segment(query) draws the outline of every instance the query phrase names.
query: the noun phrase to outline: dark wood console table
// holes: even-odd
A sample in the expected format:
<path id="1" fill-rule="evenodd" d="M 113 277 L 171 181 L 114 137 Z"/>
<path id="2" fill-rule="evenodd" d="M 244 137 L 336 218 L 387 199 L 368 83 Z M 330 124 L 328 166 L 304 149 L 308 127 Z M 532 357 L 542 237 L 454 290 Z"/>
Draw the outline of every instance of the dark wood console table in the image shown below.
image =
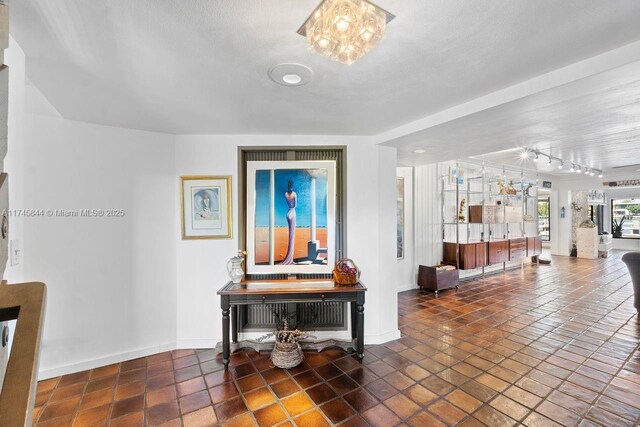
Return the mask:
<path id="1" fill-rule="evenodd" d="M 320 279 L 300 279 L 296 280 L 249 280 L 236 284 L 229 282 L 218 291 L 221 298 L 222 318 L 222 343 L 223 363 L 227 369 L 230 355 L 230 319 L 231 324 L 233 343 L 237 342 L 237 305 L 268 304 L 314 302 L 350 302 L 351 308 L 351 320 L 352 338 L 355 342 L 355 348 L 357 356 L 361 361 L 364 356 L 364 308 L 366 287 L 361 283 L 352 286 L 336 285 L 332 280 Z"/>

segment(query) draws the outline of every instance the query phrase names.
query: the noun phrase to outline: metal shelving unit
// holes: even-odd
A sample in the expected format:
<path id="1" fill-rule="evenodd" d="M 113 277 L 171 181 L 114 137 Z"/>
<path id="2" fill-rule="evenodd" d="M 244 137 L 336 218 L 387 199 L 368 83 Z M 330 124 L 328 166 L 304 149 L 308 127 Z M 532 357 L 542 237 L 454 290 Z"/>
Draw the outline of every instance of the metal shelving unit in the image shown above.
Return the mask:
<path id="1" fill-rule="evenodd" d="M 441 198 L 441 225 L 443 242 L 456 244 L 456 267 L 460 269 L 460 243 L 489 242 L 499 239 L 538 236 L 537 221 L 537 174 L 500 165 L 490 165 L 478 162 L 458 160 L 454 162 L 440 163 L 439 168 Z M 502 205 L 503 222 L 497 223 L 485 222 L 485 206 Z M 521 207 L 521 220 L 516 222 L 509 222 L 507 216 L 507 207 Z M 482 206 L 482 222 L 470 222 L 470 205 Z M 517 194 L 501 194 L 497 187 L 500 180 L 504 183 L 513 182 L 512 188 L 516 188 Z M 465 221 L 461 221 L 458 214 L 460 202 L 465 199 L 464 217 Z M 462 177 L 462 183 L 457 182 L 458 177 Z M 451 176 L 457 171 L 456 177 Z M 502 268 L 507 268 L 504 262 Z M 484 275 L 484 265 L 481 271 Z"/>

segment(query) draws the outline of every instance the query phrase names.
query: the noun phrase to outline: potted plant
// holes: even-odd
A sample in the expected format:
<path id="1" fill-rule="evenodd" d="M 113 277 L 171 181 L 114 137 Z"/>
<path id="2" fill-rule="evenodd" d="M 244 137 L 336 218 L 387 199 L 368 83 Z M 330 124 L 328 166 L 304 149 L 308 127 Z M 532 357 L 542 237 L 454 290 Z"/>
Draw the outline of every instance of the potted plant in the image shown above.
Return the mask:
<path id="1" fill-rule="evenodd" d="M 613 226 L 612 233 L 613 237 L 622 237 L 622 229 L 625 219 L 623 218 L 619 220 L 619 221 L 615 219 L 613 221 Z"/>
<path id="2" fill-rule="evenodd" d="M 317 338 L 307 332 L 296 329 L 290 331 L 287 319 L 284 319 L 282 323 L 282 329 L 273 332 L 265 335 L 257 339 L 258 342 L 273 337 L 275 338 L 274 348 L 271 354 L 271 358 L 275 366 L 285 369 L 289 369 L 295 367 L 303 361 L 304 356 L 299 343 L 302 339 Z"/>

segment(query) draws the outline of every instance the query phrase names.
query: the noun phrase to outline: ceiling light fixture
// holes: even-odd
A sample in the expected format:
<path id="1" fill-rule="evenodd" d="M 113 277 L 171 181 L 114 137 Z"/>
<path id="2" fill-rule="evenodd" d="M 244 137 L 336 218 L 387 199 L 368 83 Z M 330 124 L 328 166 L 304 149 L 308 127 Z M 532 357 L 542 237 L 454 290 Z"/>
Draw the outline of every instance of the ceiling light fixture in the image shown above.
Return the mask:
<path id="1" fill-rule="evenodd" d="M 427 151 L 424 149 L 415 149 L 413 152 L 417 154 L 423 154 Z"/>
<path id="2" fill-rule="evenodd" d="M 313 78 L 313 71 L 305 65 L 293 63 L 282 63 L 271 67 L 268 71 L 269 78 L 274 82 L 280 85 L 290 87 L 301 86 L 309 83 Z"/>
<path id="3" fill-rule="evenodd" d="M 528 158 L 530 152 L 534 155 L 533 161 L 537 163 L 541 155 L 542 156 L 548 159 L 547 164 L 550 168 L 554 161 L 559 161 L 558 168 L 560 170 L 564 169 L 565 160 L 561 158 L 550 155 L 552 154 L 547 154 L 535 149 L 531 149 L 523 147 L 520 155 L 523 159 Z M 602 170 L 593 168 L 585 167 L 584 168 L 579 164 L 567 161 L 566 163 L 571 164 L 570 172 L 580 173 L 584 171 L 586 175 L 594 176 L 598 173 L 598 177 L 602 177 Z"/>
<path id="4" fill-rule="evenodd" d="M 302 80 L 301 76 L 297 74 L 285 74 L 282 78 L 283 81 L 288 84 L 293 85 L 300 83 Z"/>
<path id="5" fill-rule="evenodd" d="M 395 16 L 383 9 L 365 0 L 323 0 L 307 19 L 303 25 L 298 29 L 297 33 L 305 37 L 311 51 L 324 55 L 339 62 L 350 65 L 363 56 L 384 38 L 386 26 Z"/>

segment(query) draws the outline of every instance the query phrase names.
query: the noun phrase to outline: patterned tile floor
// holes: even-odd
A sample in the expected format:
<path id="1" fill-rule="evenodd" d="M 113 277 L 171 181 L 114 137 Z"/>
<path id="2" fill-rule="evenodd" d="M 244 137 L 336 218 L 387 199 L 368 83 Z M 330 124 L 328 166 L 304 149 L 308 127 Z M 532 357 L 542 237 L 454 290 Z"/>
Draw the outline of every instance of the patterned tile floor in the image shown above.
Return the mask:
<path id="1" fill-rule="evenodd" d="M 39 382 L 34 419 L 38 426 L 97 425 L 124 426 L 153 425 L 182 426 L 228 425 L 233 426 L 321 426 L 334 424 L 344 426 L 476 426 L 507 426 L 521 423 L 528 426 L 630 426 L 640 424 L 640 324 L 632 304 L 632 289 L 626 268 L 617 253 L 609 259 L 592 261 L 555 257 L 552 266 L 528 266 L 482 279 L 470 280 L 459 288 L 436 295 L 423 291 L 408 291 L 399 295 L 399 318 L 403 339 L 366 349 L 364 364 L 338 350 L 307 353 L 305 363 L 289 371 L 273 368 L 267 355 L 247 350 L 233 354 L 230 370 L 226 373 L 212 350 L 178 350 Z"/>

